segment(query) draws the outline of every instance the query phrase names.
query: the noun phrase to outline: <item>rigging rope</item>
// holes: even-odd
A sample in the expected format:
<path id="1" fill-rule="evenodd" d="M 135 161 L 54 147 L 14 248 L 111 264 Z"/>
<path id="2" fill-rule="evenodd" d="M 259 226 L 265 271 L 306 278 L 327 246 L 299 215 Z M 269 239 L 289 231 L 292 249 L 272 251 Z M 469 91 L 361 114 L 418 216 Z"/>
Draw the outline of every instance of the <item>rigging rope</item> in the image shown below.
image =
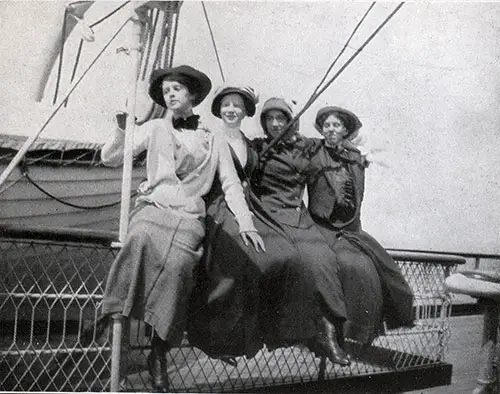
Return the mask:
<path id="1" fill-rule="evenodd" d="M 145 46 L 145 51 L 143 52 L 145 55 L 145 62 L 141 79 L 145 81 L 147 71 L 149 66 L 151 54 L 153 49 L 154 34 L 156 30 L 159 17 L 159 9 L 149 10 L 147 21 L 146 32 L 147 36 Z M 154 66 L 154 60 L 153 62 L 153 68 Z"/>
<path id="2" fill-rule="evenodd" d="M 57 74 L 55 90 L 52 104 L 54 105 L 57 101 L 57 97 L 58 95 L 60 82 L 61 78 L 62 68 L 64 49 L 64 47 L 66 39 L 66 33 L 67 21 L 68 9 L 66 8 L 64 12 L 63 23 L 61 34 L 61 43 Z"/>
<path id="3" fill-rule="evenodd" d="M 390 14 L 375 30 L 337 72 L 326 84 L 322 89 L 313 94 L 304 106 L 285 127 L 283 131 L 271 141 L 267 147 L 262 151 L 261 156 L 264 157 L 267 152 L 289 131 L 289 129 L 317 99 L 338 77 L 363 50 L 380 31 L 399 10 L 405 4 L 402 1 Z"/>
<path id="4" fill-rule="evenodd" d="M 204 2 L 202 1 L 201 3 L 202 5 L 205 17 L 209 30 L 211 37 L 212 42 L 215 52 L 218 64 L 222 79 L 223 82 L 225 82 L 225 79 L 222 67 L 214 37 L 213 33 L 209 19 Z"/>
<path id="5" fill-rule="evenodd" d="M 126 20 L 118 29 L 115 33 L 105 45 L 78 79 L 73 85 L 67 94 L 67 98 L 76 88 L 90 70 L 114 40 L 127 24 L 129 20 Z M 38 134 L 40 134 L 55 116 L 64 103 L 63 100 L 53 111 L 46 121 L 45 121 L 40 130 Z"/>
<path id="6" fill-rule="evenodd" d="M 104 21 L 113 15 L 127 5 L 131 1 L 127 1 L 106 15 L 102 18 L 95 22 L 90 25 L 90 28 L 92 28 L 96 26 Z"/>
<path id="7" fill-rule="evenodd" d="M 180 9 L 178 9 L 178 11 L 172 16 L 175 17 L 175 24 L 171 45 L 171 50 L 170 57 L 168 63 L 168 67 L 172 67 L 174 57 L 176 41 L 177 37 L 178 27 L 178 23 L 180 11 Z"/>
<path id="8" fill-rule="evenodd" d="M 51 198 L 60 203 L 74 208 L 88 210 L 93 210 L 106 208 L 115 206 L 119 205 L 122 201 L 118 201 L 110 203 L 94 206 L 87 206 L 76 204 L 71 203 L 60 198 L 52 194 L 43 188 L 34 181 L 29 175 L 27 166 L 23 165 L 22 168 L 22 175 L 35 187 L 44 194 Z M 137 195 L 137 190 L 131 194 L 131 199 Z"/>
<path id="9" fill-rule="evenodd" d="M 351 34 L 341 50 L 337 56 L 329 67 L 325 73 L 323 77 L 314 90 L 311 96 L 305 105 L 309 104 L 309 102 L 318 91 L 323 83 L 326 79 L 328 75 L 347 48 L 351 41 L 354 36 L 376 3 L 377 2 L 373 2 L 358 23 Z"/>
<path id="10" fill-rule="evenodd" d="M 64 15 L 62 31 L 61 36 L 61 45 L 59 57 L 58 71 L 57 75 L 55 91 L 52 105 L 56 103 L 58 95 L 60 82 L 62 74 L 63 57 L 64 53 L 64 47 L 66 39 L 67 22 L 68 18 L 67 17 L 69 12 L 68 8 L 72 6 L 70 4 L 65 10 Z M 122 4 L 100 19 L 88 26 L 92 28 L 96 26 L 104 21 L 116 13 L 128 4 L 131 1 L 127 1 Z M 83 39 L 81 39 L 79 45 L 75 62 L 73 67 L 72 74 L 70 80 L 70 84 L 74 80 L 78 66 L 81 53 L 83 46 Z M 67 98 L 65 101 L 65 105 L 67 105 Z"/>

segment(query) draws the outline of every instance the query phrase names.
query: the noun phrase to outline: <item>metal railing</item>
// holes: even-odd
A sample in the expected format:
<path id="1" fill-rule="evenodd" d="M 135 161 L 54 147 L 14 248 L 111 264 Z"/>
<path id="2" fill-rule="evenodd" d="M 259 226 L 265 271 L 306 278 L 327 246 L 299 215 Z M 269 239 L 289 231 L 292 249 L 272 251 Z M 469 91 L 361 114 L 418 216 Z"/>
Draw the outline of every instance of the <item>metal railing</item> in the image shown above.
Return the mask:
<path id="1" fill-rule="evenodd" d="M 101 330 L 97 322 L 107 272 L 118 251 L 112 245 L 114 234 L 75 230 L 46 232 L 35 229 L 8 229 L 4 227 L 0 231 L 0 391 L 103 391 L 117 388 L 126 391 L 152 391 L 151 381 L 146 367 L 146 358 L 149 352 L 149 329 L 140 321 L 122 322 L 118 319 L 114 325 L 117 335 L 113 338 L 110 329 Z M 180 347 L 172 349 L 168 355 L 168 371 L 171 392 L 234 392 L 297 384 L 308 384 L 342 378 L 409 370 L 421 367 L 442 365 L 450 334 L 451 297 L 444 287 L 444 280 L 465 259 L 455 256 L 391 251 L 391 255 L 397 261 L 415 294 L 414 309 L 417 324 L 412 328 L 390 330 L 375 339 L 371 346 L 363 347 L 349 340 L 346 345 L 354 358 L 350 367 L 340 367 L 314 357 L 307 348 L 298 346 L 270 351 L 263 349 L 252 359 L 238 358 L 237 366 L 231 366 L 217 359 L 212 359 L 185 341 Z"/>
<path id="2" fill-rule="evenodd" d="M 466 261 L 467 268 L 480 269 L 492 269 L 500 273 L 500 254 L 472 253 L 457 252 L 443 251 L 430 251 L 415 249 L 386 249 L 391 252 L 402 251 L 410 253 L 423 253 L 428 254 L 434 256 L 442 256 L 451 255 L 463 257 Z"/>

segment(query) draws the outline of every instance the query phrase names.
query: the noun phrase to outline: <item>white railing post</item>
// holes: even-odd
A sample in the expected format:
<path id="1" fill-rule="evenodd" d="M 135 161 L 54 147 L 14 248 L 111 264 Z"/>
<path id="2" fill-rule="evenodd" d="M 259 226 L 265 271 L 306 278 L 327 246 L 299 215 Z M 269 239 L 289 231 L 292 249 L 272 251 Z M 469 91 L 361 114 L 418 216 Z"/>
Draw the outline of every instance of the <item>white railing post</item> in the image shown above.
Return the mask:
<path id="1" fill-rule="evenodd" d="M 121 204 L 119 234 L 119 240 L 123 242 L 127 232 L 130 207 L 131 184 L 133 157 L 133 147 L 135 123 L 136 101 L 138 80 L 141 58 L 140 53 L 142 49 L 141 42 L 142 21 L 138 12 L 136 12 L 136 16 L 130 19 L 130 32 L 129 36 L 130 42 L 128 48 L 118 48 L 117 52 L 125 54 L 130 65 L 129 70 L 129 86 L 128 91 L 131 92 L 125 104 L 127 114 L 124 152 L 123 173 L 121 195 Z"/>
<path id="2" fill-rule="evenodd" d="M 110 392 L 120 392 L 120 376 L 121 356 L 122 338 L 123 316 L 120 314 L 114 314 L 112 317 L 112 342 L 111 365 L 110 388 Z"/>

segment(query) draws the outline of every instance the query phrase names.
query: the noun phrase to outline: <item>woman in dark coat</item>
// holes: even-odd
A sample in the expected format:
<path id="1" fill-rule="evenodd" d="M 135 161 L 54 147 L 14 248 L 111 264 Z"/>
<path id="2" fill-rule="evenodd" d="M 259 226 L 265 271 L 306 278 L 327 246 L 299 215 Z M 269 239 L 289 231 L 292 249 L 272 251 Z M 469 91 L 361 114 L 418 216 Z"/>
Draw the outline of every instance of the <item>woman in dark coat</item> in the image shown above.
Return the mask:
<path id="1" fill-rule="evenodd" d="M 357 116 L 350 111 L 337 107 L 324 107 L 316 115 L 315 127 L 325 137 L 321 142 L 321 147 L 311 160 L 311 166 L 315 175 L 308 180 L 309 211 L 332 249 L 336 255 L 340 268 L 347 310 L 347 321 L 345 327 L 345 336 L 368 345 L 381 332 L 383 319 L 392 328 L 412 325 L 412 308 L 413 296 L 410 288 L 393 259 L 375 239 L 361 229 L 360 211 L 364 192 L 364 175 L 366 163 L 358 150 L 350 142 L 357 134 L 362 125 Z"/>
<path id="2" fill-rule="evenodd" d="M 265 253 L 256 253 L 243 247 L 234 235 L 233 220 L 225 207 L 218 204 L 216 199 L 210 200 L 208 211 L 215 224 L 214 235 L 210 237 L 207 249 L 210 255 L 200 267 L 198 286 L 194 298 L 189 333 L 191 342 L 214 357 L 246 355 L 251 358 L 264 344 L 271 348 L 305 343 L 318 354 L 325 355 L 333 362 L 343 365 L 349 364 L 349 357 L 339 345 L 337 335 L 342 335 L 342 325 L 345 319 L 345 307 L 335 257 L 314 224 L 302 202 L 310 155 L 315 149 L 314 143 L 293 131 L 264 157 L 258 157 L 273 136 L 279 133 L 292 118 L 291 108 L 281 99 L 270 99 L 263 105 L 261 123 L 268 137 L 263 140 L 246 141 L 253 149 L 244 150 L 246 163 L 239 163 L 241 155 L 233 155 L 243 183 L 249 182 L 246 191 L 247 200 L 254 215 L 256 227 L 263 238 L 267 249 Z M 228 122 L 224 116 L 224 98 L 216 95 L 212 112 L 224 120 L 227 135 Z M 247 93 L 240 92 L 247 113 L 251 115 L 256 111 Z"/>
<path id="3" fill-rule="evenodd" d="M 191 109 L 203 101 L 210 90 L 211 82 L 205 74 L 188 66 L 155 70 L 152 75 L 149 93 L 154 102 L 168 109 L 165 119 L 153 119 L 136 129 L 133 151 L 135 155 L 147 149 L 147 179 L 141 185 L 124 244 L 110 270 L 102 303 L 102 313 L 106 316 L 119 313 L 125 317 L 133 317 L 144 321 L 153 328 L 152 348 L 147 360 L 156 391 L 167 391 L 166 352 L 170 347 L 180 344 L 185 329 L 192 284 L 192 270 L 203 254 L 202 241 L 205 235 L 205 203 L 203 198 L 209 191 L 216 175 L 224 191 L 224 196 L 237 221 L 237 236 L 259 248 L 263 241 L 256 232 L 227 144 L 216 133 L 212 133 Z M 123 162 L 124 130 L 119 124 L 112 138 L 102 149 L 102 162 L 110 166 L 118 166 Z"/>

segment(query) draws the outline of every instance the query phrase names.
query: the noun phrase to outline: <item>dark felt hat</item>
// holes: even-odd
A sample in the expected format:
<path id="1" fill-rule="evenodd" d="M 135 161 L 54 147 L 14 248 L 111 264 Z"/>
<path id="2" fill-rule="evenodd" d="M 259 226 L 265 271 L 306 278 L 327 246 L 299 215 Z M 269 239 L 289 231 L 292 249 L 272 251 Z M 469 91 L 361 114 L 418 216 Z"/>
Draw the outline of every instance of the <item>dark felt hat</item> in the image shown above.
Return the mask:
<path id="1" fill-rule="evenodd" d="M 323 123 L 329 115 L 334 114 L 339 114 L 343 115 L 343 118 L 347 120 L 344 125 L 349 133 L 345 138 L 353 139 L 357 135 L 359 130 L 362 126 L 362 124 L 358 117 L 352 112 L 346 109 L 340 107 L 332 106 L 328 106 L 320 109 L 317 114 L 314 125 L 317 130 L 321 133 L 323 125 Z"/>
<path id="2" fill-rule="evenodd" d="M 211 110 L 213 114 L 217 117 L 221 117 L 220 111 L 221 107 L 221 102 L 224 96 L 232 93 L 239 94 L 243 99 L 246 111 L 248 116 L 251 117 L 255 114 L 256 109 L 256 105 L 258 102 L 258 96 L 254 90 L 254 89 L 248 86 L 242 86 L 227 84 L 219 87 L 216 92 L 213 100 Z"/>
<path id="3" fill-rule="evenodd" d="M 182 82 L 195 97 L 192 103 L 193 107 L 197 106 L 203 101 L 210 91 L 212 86 L 210 79 L 203 72 L 199 71 L 188 65 L 183 65 L 171 68 L 157 69 L 152 72 L 151 77 L 149 91 L 149 95 L 155 102 L 163 107 L 166 107 L 163 96 L 162 83 L 165 78 L 169 76 L 178 76 L 182 78 Z"/>

